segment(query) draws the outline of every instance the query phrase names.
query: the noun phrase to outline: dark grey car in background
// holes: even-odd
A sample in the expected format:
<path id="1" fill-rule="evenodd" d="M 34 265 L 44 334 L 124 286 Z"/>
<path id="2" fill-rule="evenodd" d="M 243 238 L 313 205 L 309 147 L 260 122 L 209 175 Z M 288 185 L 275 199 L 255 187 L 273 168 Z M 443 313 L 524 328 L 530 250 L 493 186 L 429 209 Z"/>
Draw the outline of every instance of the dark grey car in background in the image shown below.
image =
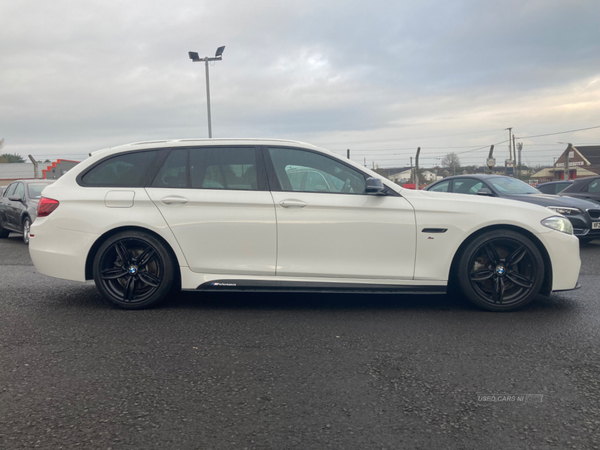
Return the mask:
<path id="1" fill-rule="evenodd" d="M 537 185 L 536 188 L 541 192 L 545 194 L 550 194 L 554 195 L 559 193 L 571 185 L 574 182 L 570 180 L 566 180 L 564 181 L 556 181 L 544 183 Z"/>
<path id="2" fill-rule="evenodd" d="M 43 189 L 48 185 L 54 182 L 54 180 L 17 180 L 10 184 L 4 191 L 0 200 L 0 238 L 7 238 L 10 232 L 22 233 L 25 244 L 29 244 L 29 231 L 30 227 L 37 215 L 37 206 Z"/>
<path id="3" fill-rule="evenodd" d="M 447 192 L 498 197 L 527 202 L 547 207 L 568 218 L 572 224 L 574 233 L 583 243 L 600 238 L 600 205 L 590 201 L 575 198 L 544 194 L 527 184 L 515 178 L 498 175 L 487 175 L 475 174 L 446 177 L 426 187 L 425 190 L 440 192 Z"/>
<path id="4" fill-rule="evenodd" d="M 596 176 L 594 177 L 590 177 L 577 179 L 568 187 L 561 192 L 560 195 L 593 201 L 600 204 L 600 176 Z"/>

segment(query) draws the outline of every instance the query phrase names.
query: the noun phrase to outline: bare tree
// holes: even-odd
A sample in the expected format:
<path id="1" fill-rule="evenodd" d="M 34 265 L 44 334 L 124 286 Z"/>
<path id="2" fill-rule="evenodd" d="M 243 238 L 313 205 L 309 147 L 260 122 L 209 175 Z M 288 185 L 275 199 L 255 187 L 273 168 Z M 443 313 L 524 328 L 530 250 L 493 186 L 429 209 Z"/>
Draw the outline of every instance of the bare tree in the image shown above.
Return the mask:
<path id="1" fill-rule="evenodd" d="M 460 170 L 460 160 L 456 153 L 447 153 L 441 162 L 442 167 L 446 168 L 452 175 L 456 175 L 456 172 Z"/>

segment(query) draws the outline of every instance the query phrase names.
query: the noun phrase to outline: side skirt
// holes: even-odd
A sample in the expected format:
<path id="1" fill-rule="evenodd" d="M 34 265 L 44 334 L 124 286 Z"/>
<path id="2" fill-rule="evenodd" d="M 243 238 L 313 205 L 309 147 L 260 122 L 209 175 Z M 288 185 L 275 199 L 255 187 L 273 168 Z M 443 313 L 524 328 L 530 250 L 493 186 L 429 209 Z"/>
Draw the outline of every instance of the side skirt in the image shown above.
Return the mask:
<path id="1" fill-rule="evenodd" d="M 385 293 L 408 294 L 446 294 L 447 290 L 447 286 L 432 286 L 426 285 L 416 286 L 417 285 L 408 286 L 355 283 L 330 283 L 278 281 L 248 280 L 238 280 L 226 279 L 224 280 L 217 280 L 204 283 L 197 287 L 195 291 L 221 292 L 225 291 L 232 292 L 290 292 L 337 293 Z"/>

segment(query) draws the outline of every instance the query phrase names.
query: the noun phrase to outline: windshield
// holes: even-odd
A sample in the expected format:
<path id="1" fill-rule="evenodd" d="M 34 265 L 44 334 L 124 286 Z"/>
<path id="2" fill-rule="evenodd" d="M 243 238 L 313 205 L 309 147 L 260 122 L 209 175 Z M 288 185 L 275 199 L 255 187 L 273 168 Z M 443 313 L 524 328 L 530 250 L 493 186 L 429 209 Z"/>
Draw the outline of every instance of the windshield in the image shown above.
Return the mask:
<path id="1" fill-rule="evenodd" d="M 540 192 L 536 189 L 524 182 L 514 178 L 504 177 L 499 177 L 497 178 L 491 178 L 487 180 L 497 190 L 502 194 L 539 194 Z"/>
<path id="2" fill-rule="evenodd" d="M 41 194 L 43 189 L 51 183 L 37 183 L 35 184 L 29 184 L 28 188 L 29 192 L 29 197 L 32 199 L 37 199 L 41 198 Z"/>

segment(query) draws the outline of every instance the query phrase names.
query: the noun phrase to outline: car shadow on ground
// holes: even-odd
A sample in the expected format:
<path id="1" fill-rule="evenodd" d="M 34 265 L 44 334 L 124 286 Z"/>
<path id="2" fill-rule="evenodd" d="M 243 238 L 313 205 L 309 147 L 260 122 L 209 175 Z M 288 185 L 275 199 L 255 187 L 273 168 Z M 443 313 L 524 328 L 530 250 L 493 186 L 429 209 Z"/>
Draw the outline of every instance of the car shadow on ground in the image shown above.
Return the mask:
<path id="1" fill-rule="evenodd" d="M 470 311 L 482 313 L 487 313 L 472 305 L 463 297 L 456 295 L 426 295 L 372 294 L 312 293 L 233 292 L 213 293 L 186 291 L 172 293 L 160 304 L 145 311 L 159 312 L 165 310 L 224 311 L 259 310 L 291 311 L 295 310 L 300 311 L 362 310 L 367 311 L 431 311 L 466 312 Z M 46 301 L 52 302 L 53 309 L 120 310 L 107 302 L 98 292 L 93 283 L 88 282 L 84 285 L 76 284 L 67 293 L 55 296 L 49 292 L 45 295 Z M 568 293 L 551 294 L 550 297 L 538 296 L 528 305 L 516 313 L 526 313 L 573 312 L 579 309 L 576 294 Z"/>
<path id="2" fill-rule="evenodd" d="M 470 304 L 465 298 L 455 295 L 415 295 L 381 294 L 285 293 L 208 293 L 182 292 L 173 294 L 156 308 L 161 309 L 203 309 L 238 310 L 242 309 L 269 310 L 348 310 L 443 311 L 483 311 Z M 566 297 L 555 295 L 548 297 L 539 296 L 520 311 L 567 311 L 576 308 L 576 302 Z"/>

